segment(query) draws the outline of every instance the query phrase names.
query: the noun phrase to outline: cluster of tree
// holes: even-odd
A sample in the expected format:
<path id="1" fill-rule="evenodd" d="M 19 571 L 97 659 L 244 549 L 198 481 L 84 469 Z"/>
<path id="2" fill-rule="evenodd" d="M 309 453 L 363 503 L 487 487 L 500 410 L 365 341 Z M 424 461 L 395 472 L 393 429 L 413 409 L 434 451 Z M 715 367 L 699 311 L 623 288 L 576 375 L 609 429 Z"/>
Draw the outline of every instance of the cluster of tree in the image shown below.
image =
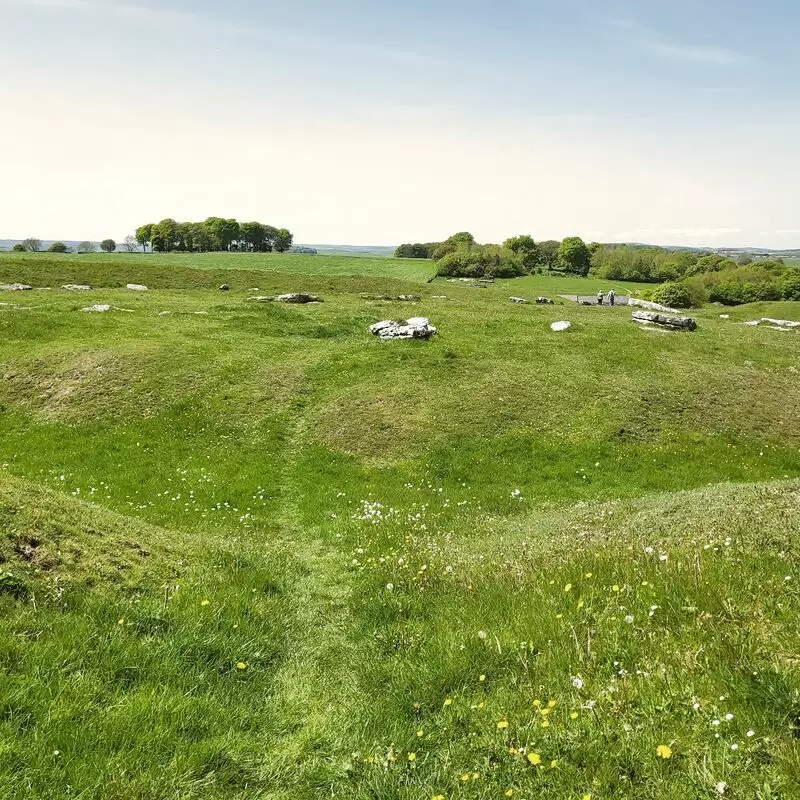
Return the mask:
<path id="1" fill-rule="evenodd" d="M 258 222 L 246 222 L 240 223 L 236 220 L 210 217 L 202 222 L 178 222 L 169 218 L 157 223 L 140 226 L 135 232 L 135 239 L 145 252 L 149 248 L 156 252 L 206 252 L 217 251 L 240 252 L 287 252 L 293 245 L 293 234 L 285 228 L 278 228 Z"/>
<path id="2" fill-rule="evenodd" d="M 31 237 L 20 243 L 13 245 L 12 252 L 41 252 L 43 245 L 40 239 Z M 47 252 L 52 253 L 68 253 L 72 252 L 71 248 L 63 242 L 59 241 L 55 241 L 47 248 Z M 95 252 L 98 245 L 94 242 L 88 241 L 84 241 L 77 244 L 76 251 L 79 253 L 86 253 Z M 100 249 L 108 253 L 116 251 L 117 246 L 116 242 L 112 239 L 105 239 L 99 245 Z M 127 238 L 125 247 L 130 252 L 136 249 L 136 243 L 132 236 Z M 127 240 L 132 240 L 132 243 Z"/>
<path id="3" fill-rule="evenodd" d="M 731 261 L 720 268 L 697 272 L 683 280 L 663 283 L 648 293 L 651 300 L 676 308 L 696 307 L 708 302 L 717 302 L 727 305 L 736 305 L 759 301 L 790 300 L 800 300 L 800 268 L 786 266 L 781 260 L 768 260 L 741 265 Z"/>
<path id="4" fill-rule="evenodd" d="M 433 258 L 437 263 L 437 275 L 451 277 L 513 277 L 548 270 L 553 270 L 580 275 L 588 275 L 591 259 L 591 249 L 578 237 L 569 237 L 561 242 L 551 241 L 535 242 L 530 235 L 521 235 L 508 239 L 502 244 L 479 244 L 470 232 L 460 232 L 439 243 L 402 244 L 395 252 L 395 257 L 418 258 Z"/>

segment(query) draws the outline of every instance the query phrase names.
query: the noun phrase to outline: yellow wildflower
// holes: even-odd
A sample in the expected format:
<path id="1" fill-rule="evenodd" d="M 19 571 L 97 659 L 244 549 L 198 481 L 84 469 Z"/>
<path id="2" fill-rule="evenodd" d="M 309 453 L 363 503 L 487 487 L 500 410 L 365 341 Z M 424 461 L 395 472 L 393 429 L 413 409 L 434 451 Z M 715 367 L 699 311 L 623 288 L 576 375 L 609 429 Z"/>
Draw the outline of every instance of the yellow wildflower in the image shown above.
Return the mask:
<path id="1" fill-rule="evenodd" d="M 533 706 L 537 708 L 540 706 L 541 706 L 541 701 L 537 699 L 533 701 Z"/>
<path id="2" fill-rule="evenodd" d="M 592 572 L 589 572 L 585 573 L 585 578 L 589 579 L 590 578 L 594 575 L 593 574 Z"/>
<path id="3" fill-rule="evenodd" d="M 558 614 L 557 613 L 555 618 L 559 620 L 563 618 L 563 614 L 561 613 Z"/>
<path id="4" fill-rule="evenodd" d="M 242 661 L 238 661 L 240 662 L 237 662 L 236 667 L 238 670 L 243 670 L 247 669 L 247 663 Z"/>
<path id="5" fill-rule="evenodd" d="M 445 796 L 441 794 L 437 794 L 437 795 L 432 796 L 431 800 L 445 800 Z M 591 798 L 588 799 L 591 800 Z"/>
<path id="6" fill-rule="evenodd" d="M 120 626 L 125 624 L 125 620 L 124 618 L 120 618 L 118 622 L 118 626 L 119 624 Z"/>
<path id="7" fill-rule="evenodd" d="M 417 736 L 421 738 L 424 734 L 424 733 L 423 729 L 419 729 L 416 734 Z"/>
<path id="8" fill-rule="evenodd" d="M 543 728 L 549 728 L 550 726 L 550 722 L 546 719 L 541 722 L 540 727 Z"/>
<path id="9" fill-rule="evenodd" d="M 500 730 L 504 730 L 508 728 L 509 724 L 507 720 L 500 720 L 499 722 L 498 720 L 496 727 Z"/>
<path id="10" fill-rule="evenodd" d="M 570 592 L 572 588 L 572 584 L 571 583 L 567 583 L 564 588 L 564 592 Z"/>
<path id="11" fill-rule="evenodd" d="M 552 712 L 552 708 L 550 707 L 545 707 L 547 708 L 542 708 L 539 713 L 543 716 L 547 716 L 548 715 Z"/>
<path id="12" fill-rule="evenodd" d="M 466 773 L 461 776 L 462 783 L 470 780 L 470 774 L 468 773 Z"/>
<path id="13" fill-rule="evenodd" d="M 416 759 L 416 753 L 412 752 L 409 752 L 407 757 L 409 762 L 414 762 Z"/>
<path id="14" fill-rule="evenodd" d="M 514 792 L 514 788 L 509 788 L 504 792 L 504 796 L 509 797 L 513 796 Z"/>
<path id="15" fill-rule="evenodd" d="M 480 710 L 482 710 L 485 706 L 485 702 L 482 702 L 478 704 L 477 708 Z"/>
<path id="16" fill-rule="evenodd" d="M 481 674 L 479 677 L 479 681 L 483 683 L 486 679 L 486 675 L 485 674 Z"/>
<path id="17" fill-rule="evenodd" d="M 550 709 L 554 708 L 558 702 L 554 699 L 550 699 L 547 704 Z"/>
<path id="18" fill-rule="evenodd" d="M 671 748 L 667 745 L 662 745 L 657 746 L 657 756 L 665 760 L 671 758 L 673 753 Z"/>
<path id="19" fill-rule="evenodd" d="M 592 798 L 591 794 L 587 793 L 582 796 L 582 800 L 592 800 Z"/>
<path id="20" fill-rule="evenodd" d="M 557 759 L 553 759 L 550 764 L 550 768 L 552 769 L 556 769 L 559 765 L 559 761 Z"/>
<path id="21" fill-rule="evenodd" d="M 614 584 L 612 587 L 612 591 L 615 592 L 619 592 L 620 590 L 620 588 L 618 584 Z"/>
<path id="22" fill-rule="evenodd" d="M 448 698 L 444 700 L 444 706 L 448 706 L 452 705 L 453 700 L 450 698 Z"/>
<path id="23" fill-rule="evenodd" d="M 210 603 L 210 601 L 206 599 L 204 600 L 202 600 L 200 604 L 202 606 L 208 606 Z"/>
<path id="24" fill-rule="evenodd" d="M 537 766 L 541 764 L 541 758 L 539 754 L 534 752 L 532 752 L 527 755 L 527 759 L 531 765 Z"/>
<path id="25" fill-rule="evenodd" d="M 577 603 L 577 608 L 579 609 L 583 608 L 585 604 L 583 600 L 580 600 L 578 604 Z"/>
<path id="26" fill-rule="evenodd" d="M 578 718 L 579 715 L 578 712 L 574 711 L 570 713 L 570 719 L 574 720 Z"/>
<path id="27" fill-rule="evenodd" d="M 473 772 L 471 776 L 472 781 L 477 780 L 480 778 L 480 773 L 476 772 Z"/>

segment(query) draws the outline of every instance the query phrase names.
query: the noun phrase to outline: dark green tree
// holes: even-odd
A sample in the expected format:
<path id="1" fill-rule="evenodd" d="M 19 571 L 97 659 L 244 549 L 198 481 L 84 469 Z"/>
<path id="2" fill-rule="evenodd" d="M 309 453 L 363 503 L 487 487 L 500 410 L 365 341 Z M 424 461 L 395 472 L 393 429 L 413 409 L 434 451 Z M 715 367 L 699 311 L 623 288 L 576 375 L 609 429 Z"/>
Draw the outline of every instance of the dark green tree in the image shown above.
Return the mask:
<path id="1" fill-rule="evenodd" d="M 111 239 L 105 239 L 100 243 L 100 247 L 104 252 L 109 253 L 114 252 L 117 246 L 115 240 Z"/>
<path id="2" fill-rule="evenodd" d="M 135 234 L 136 241 L 143 248 L 143 252 L 147 252 L 148 245 L 152 247 L 151 243 L 152 239 L 152 232 L 154 225 L 152 224 L 147 224 L 137 228 Z"/>
<path id="3" fill-rule="evenodd" d="M 48 249 L 48 252 L 55 253 L 65 253 L 69 252 L 69 249 L 65 243 L 61 242 L 53 242 Z"/>
<path id="4" fill-rule="evenodd" d="M 293 236 L 289 230 L 285 228 L 281 228 L 277 230 L 274 248 L 277 252 L 282 253 L 288 251 L 291 247 L 293 243 Z"/>
<path id="5" fill-rule="evenodd" d="M 568 272 L 583 276 L 588 274 L 591 262 L 591 255 L 588 248 L 583 240 L 579 237 L 568 237 L 561 242 L 558 251 L 558 259 L 560 267 Z"/>
<path id="6" fill-rule="evenodd" d="M 541 258 L 539 249 L 532 237 L 528 235 L 521 235 L 505 240 L 504 247 L 510 250 L 516 255 L 519 262 L 524 271 L 528 273 L 532 272 L 540 264 Z"/>

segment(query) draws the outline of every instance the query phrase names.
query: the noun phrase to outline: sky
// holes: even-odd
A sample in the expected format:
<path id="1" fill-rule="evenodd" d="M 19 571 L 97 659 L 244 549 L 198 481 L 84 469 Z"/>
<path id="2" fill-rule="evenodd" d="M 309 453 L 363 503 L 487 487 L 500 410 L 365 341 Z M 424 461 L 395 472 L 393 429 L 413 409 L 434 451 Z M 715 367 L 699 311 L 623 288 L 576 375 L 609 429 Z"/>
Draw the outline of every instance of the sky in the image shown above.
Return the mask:
<path id="1" fill-rule="evenodd" d="M 300 243 L 379 244 L 438 240 L 467 229 L 480 241 L 498 241 L 525 232 L 540 240 L 578 235 L 589 241 L 638 241 L 669 245 L 800 247 L 800 105 L 798 0 L 225 0 L 0 0 L 0 238 L 122 239 L 139 225 L 169 217 L 182 221 L 224 216 L 288 227 Z"/>

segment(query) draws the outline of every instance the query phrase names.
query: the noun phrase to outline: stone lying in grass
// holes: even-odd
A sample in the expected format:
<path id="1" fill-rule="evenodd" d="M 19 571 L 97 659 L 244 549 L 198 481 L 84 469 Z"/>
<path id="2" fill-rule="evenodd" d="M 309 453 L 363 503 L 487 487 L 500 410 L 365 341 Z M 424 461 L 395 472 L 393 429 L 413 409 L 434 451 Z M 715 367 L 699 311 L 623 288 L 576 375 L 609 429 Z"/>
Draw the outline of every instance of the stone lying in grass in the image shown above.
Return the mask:
<path id="1" fill-rule="evenodd" d="M 670 315 L 649 311 L 634 311 L 632 314 L 632 321 L 642 324 L 654 324 L 670 328 L 683 329 L 694 331 L 697 326 L 694 319 L 677 315 Z"/>
<path id="2" fill-rule="evenodd" d="M 363 299 L 379 301 L 393 301 L 416 302 L 421 300 L 421 296 L 410 294 L 404 294 L 396 296 L 390 295 L 384 295 L 367 293 L 363 293 L 359 296 Z"/>
<path id="3" fill-rule="evenodd" d="M 14 283 L 10 284 L 0 284 L 0 291 L 22 291 L 31 290 L 34 288 L 30 285 L 19 283 Z"/>
<path id="4" fill-rule="evenodd" d="M 276 296 L 253 296 L 248 299 L 260 302 L 277 302 L 297 304 L 302 304 L 323 302 L 318 296 L 304 293 L 289 293 Z"/>
<path id="5" fill-rule="evenodd" d="M 551 324 L 551 330 L 555 332 L 565 331 L 571 329 L 571 323 L 568 321 L 558 321 Z"/>
<path id="6" fill-rule="evenodd" d="M 764 323 L 768 323 L 774 326 L 785 328 L 800 328 L 800 322 L 794 321 L 774 319 L 775 318 L 761 318 L 760 322 Z"/>
<path id="7" fill-rule="evenodd" d="M 89 285 L 67 284 L 62 286 L 62 289 L 69 291 L 89 291 L 93 288 Z"/>
<path id="8" fill-rule="evenodd" d="M 530 302 L 524 298 L 518 297 L 513 296 L 509 298 L 510 302 L 514 303 L 523 304 L 527 304 Z"/>
<path id="9" fill-rule="evenodd" d="M 535 299 L 536 304 L 555 304 L 555 301 L 547 297 L 538 296 Z"/>
<path id="10" fill-rule="evenodd" d="M 102 313 L 107 312 L 112 310 L 112 306 L 107 304 L 99 304 L 88 307 L 82 309 L 83 312 L 93 312 Z"/>
<path id="11" fill-rule="evenodd" d="M 648 310 L 665 312 L 673 314 L 678 314 L 677 310 L 654 302 L 639 299 L 631 297 L 628 300 L 627 304 L 648 309 Z"/>
<path id="12" fill-rule="evenodd" d="M 219 290 L 222 291 L 228 291 L 230 290 L 230 286 L 228 284 L 224 283 L 219 286 Z"/>
<path id="13" fill-rule="evenodd" d="M 427 340 L 436 333 L 437 329 L 429 324 L 429 319 L 422 317 L 414 317 L 402 322 L 391 320 L 381 321 L 370 326 L 370 332 L 382 339 L 420 339 Z"/>
<path id="14" fill-rule="evenodd" d="M 148 291 L 148 287 L 144 285 L 138 284 L 129 283 L 126 287 L 127 289 L 135 291 Z"/>

